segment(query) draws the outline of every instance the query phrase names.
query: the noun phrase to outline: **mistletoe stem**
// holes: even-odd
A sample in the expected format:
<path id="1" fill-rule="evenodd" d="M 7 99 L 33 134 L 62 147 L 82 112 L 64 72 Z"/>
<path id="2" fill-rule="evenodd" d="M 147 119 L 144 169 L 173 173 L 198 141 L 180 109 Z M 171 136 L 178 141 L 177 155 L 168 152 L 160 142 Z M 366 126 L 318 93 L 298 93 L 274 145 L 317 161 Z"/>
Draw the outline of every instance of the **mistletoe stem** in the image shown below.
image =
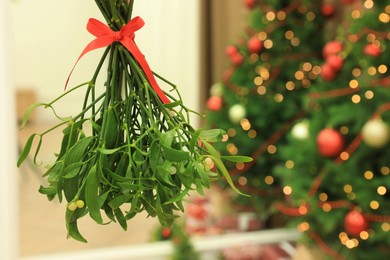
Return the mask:
<path id="1" fill-rule="evenodd" d="M 90 84 L 90 82 L 87 82 L 83 83 L 79 85 L 78 85 L 62 94 L 46 105 L 46 107 L 49 107 L 59 100 L 63 98 L 63 97 L 83 86 Z"/>
<path id="2" fill-rule="evenodd" d="M 130 21 L 132 17 L 133 8 L 134 2 L 134 0 L 127 0 L 129 1 L 129 5 L 128 14 L 127 21 Z"/>
<path id="3" fill-rule="evenodd" d="M 95 2 L 100 10 L 108 25 L 111 27 L 112 23 L 110 16 L 110 14 L 108 10 L 104 5 L 102 0 L 95 0 Z"/>

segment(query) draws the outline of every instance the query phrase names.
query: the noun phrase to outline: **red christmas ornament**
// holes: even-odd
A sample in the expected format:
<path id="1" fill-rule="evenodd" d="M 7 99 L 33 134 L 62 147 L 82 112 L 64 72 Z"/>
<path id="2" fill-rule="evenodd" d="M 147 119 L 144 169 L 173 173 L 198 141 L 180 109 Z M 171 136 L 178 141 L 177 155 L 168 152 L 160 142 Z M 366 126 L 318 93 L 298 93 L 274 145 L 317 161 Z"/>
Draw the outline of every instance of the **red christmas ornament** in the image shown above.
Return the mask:
<path id="1" fill-rule="evenodd" d="M 335 71 L 340 71 L 342 68 L 344 64 L 343 59 L 338 55 L 333 54 L 333 55 L 328 56 L 326 59 L 326 63 Z"/>
<path id="2" fill-rule="evenodd" d="M 223 104 L 223 100 L 222 97 L 218 96 L 211 96 L 207 101 L 207 108 L 210 110 L 214 111 L 218 111 L 222 108 Z"/>
<path id="3" fill-rule="evenodd" d="M 228 57 L 231 57 L 237 54 L 238 52 L 237 48 L 235 47 L 237 46 L 231 45 L 229 46 L 227 46 L 225 52 Z"/>
<path id="4" fill-rule="evenodd" d="M 337 41 L 331 41 L 326 44 L 323 49 L 323 57 L 325 58 L 333 54 L 339 54 L 343 49 L 343 44 L 341 42 Z"/>
<path id="5" fill-rule="evenodd" d="M 326 157 L 334 157 L 340 154 L 344 147 L 344 139 L 342 135 L 337 131 L 333 129 L 327 128 L 328 129 L 323 129 L 317 136 L 317 147 L 320 154 Z"/>
<path id="6" fill-rule="evenodd" d="M 245 4 L 247 8 L 251 9 L 255 7 L 256 3 L 256 0 L 245 0 Z"/>
<path id="7" fill-rule="evenodd" d="M 331 4 L 324 4 L 322 7 L 321 11 L 324 16 L 326 17 L 330 17 L 334 15 L 335 11 L 335 7 Z"/>
<path id="8" fill-rule="evenodd" d="M 345 217 L 344 226 L 347 233 L 353 236 L 359 236 L 362 231 L 366 231 L 368 229 L 369 225 L 367 220 L 362 214 L 362 213 L 356 210 L 351 210 Z"/>
<path id="9" fill-rule="evenodd" d="M 331 81 L 335 79 L 337 75 L 337 72 L 328 64 L 326 63 L 321 66 L 321 76 L 323 80 L 327 81 Z"/>
<path id="10" fill-rule="evenodd" d="M 258 53 L 262 50 L 263 46 L 263 42 L 258 39 L 258 37 L 254 36 L 250 38 L 247 44 L 247 48 L 250 53 Z"/>
<path id="11" fill-rule="evenodd" d="M 166 227 L 164 228 L 163 228 L 161 232 L 163 237 L 165 238 L 169 238 L 170 237 L 172 233 L 170 229 Z"/>
<path id="12" fill-rule="evenodd" d="M 235 54 L 230 57 L 231 63 L 236 66 L 238 66 L 243 63 L 244 59 L 243 55 L 238 52 L 238 53 Z"/>
<path id="13" fill-rule="evenodd" d="M 373 44 L 369 44 L 365 46 L 364 50 L 364 54 L 369 56 L 378 57 L 381 55 L 381 51 L 380 47 L 377 46 Z"/>

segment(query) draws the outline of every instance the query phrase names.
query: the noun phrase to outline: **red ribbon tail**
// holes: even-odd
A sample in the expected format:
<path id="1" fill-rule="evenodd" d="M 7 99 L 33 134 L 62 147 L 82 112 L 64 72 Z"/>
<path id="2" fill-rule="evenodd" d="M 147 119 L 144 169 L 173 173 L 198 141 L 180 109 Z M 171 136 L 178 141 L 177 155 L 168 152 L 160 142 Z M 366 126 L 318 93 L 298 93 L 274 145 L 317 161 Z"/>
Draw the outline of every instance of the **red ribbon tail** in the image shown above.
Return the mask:
<path id="1" fill-rule="evenodd" d="M 161 100 L 164 104 L 166 104 L 170 103 L 170 101 L 159 86 L 147 62 L 143 55 L 138 48 L 135 43 L 131 40 L 126 39 L 126 40 L 121 41 L 121 42 L 130 52 L 138 62 L 142 68 L 150 84 Z"/>
<path id="2" fill-rule="evenodd" d="M 159 97 L 164 104 L 166 104 L 170 103 L 170 101 L 162 90 L 157 83 L 153 74 L 147 63 L 146 63 L 143 65 L 141 64 L 148 79 L 152 87 Z"/>
<path id="3" fill-rule="evenodd" d="M 100 48 L 106 47 L 110 45 L 115 39 L 115 37 L 111 35 L 107 35 L 107 36 L 100 37 L 95 39 L 88 44 L 78 58 L 75 63 L 66 81 L 65 88 L 63 89 L 66 89 L 69 82 L 71 76 L 75 68 L 79 61 L 84 55 L 93 50 Z"/>

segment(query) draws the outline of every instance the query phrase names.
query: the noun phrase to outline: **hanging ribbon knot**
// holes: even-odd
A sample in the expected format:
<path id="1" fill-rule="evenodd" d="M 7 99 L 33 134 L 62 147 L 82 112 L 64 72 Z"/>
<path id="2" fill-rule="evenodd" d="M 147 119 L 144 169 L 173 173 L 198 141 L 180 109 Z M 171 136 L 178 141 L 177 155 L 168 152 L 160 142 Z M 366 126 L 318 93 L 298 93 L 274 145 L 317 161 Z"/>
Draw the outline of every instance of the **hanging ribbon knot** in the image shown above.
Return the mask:
<path id="1" fill-rule="evenodd" d="M 115 34 L 115 39 L 118 43 L 119 42 L 122 40 L 123 36 L 121 31 L 117 32 Z M 134 39 L 134 35 L 132 38 Z"/>
<path id="2" fill-rule="evenodd" d="M 91 51 L 99 48 L 106 47 L 110 45 L 115 42 L 120 42 L 133 56 L 139 64 L 143 70 L 150 84 L 161 100 L 164 104 L 171 103 L 167 97 L 159 87 L 153 74 L 144 56 L 138 48 L 134 40 L 135 36 L 135 32 L 144 26 L 144 21 L 139 17 L 135 17 L 127 24 L 120 29 L 120 31 L 113 31 L 110 27 L 103 23 L 93 18 L 90 18 L 87 25 L 87 30 L 93 35 L 97 37 L 97 38 L 90 42 L 85 48 L 78 58 L 68 77 L 65 87 L 66 88 L 72 73 L 79 60 L 87 53 Z"/>

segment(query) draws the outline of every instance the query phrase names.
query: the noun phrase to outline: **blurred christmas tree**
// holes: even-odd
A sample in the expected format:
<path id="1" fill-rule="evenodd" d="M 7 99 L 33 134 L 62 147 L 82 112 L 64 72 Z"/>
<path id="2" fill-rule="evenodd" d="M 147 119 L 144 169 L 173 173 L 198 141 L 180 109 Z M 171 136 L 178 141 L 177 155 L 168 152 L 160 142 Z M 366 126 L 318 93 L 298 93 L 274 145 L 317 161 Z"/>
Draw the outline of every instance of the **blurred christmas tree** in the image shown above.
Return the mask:
<path id="1" fill-rule="evenodd" d="M 243 38 L 236 44 L 230 46 L 226 49 L 231 65 L 218 83 L 212 86 L 207 104 L 208 111 L 207 118 L 207 124 L 211 127 L 220 127 L 229 130 L 223 144 L 216 146 L 223 155 L 234 155 L 238 153 L 244 155 L 253 156 L 253 163 L 237 163 L 230 166 L 230 172 L 234 177 L 239 189 L 251 195 L 251 198 L 236 198 L 236 205 L 242 210 L 256 210 L 264 221 L 269 220 L 275 210 L 271 205 L 274 201 L 283 198 L 278 180 L 271 174 L 274 166 L 282 162 L 277 148 L 286 142 L 285 133 L 305 115 L 303 109 L 305 93 L 307 93 L 312 81 L 320 72 L 320 66 L 321 50 L 325 41 L 321 32 L 324 26 L 325 16 L 322 12 L 322 0 L 271 0 L 254 1 L 249 0 L 244 2 L 250 10 L 250 24 Z"/>
<path id="2" fill-rule="evenodd" d="M 283 190 L 286 195 L 286 203 L 278 205 L 279 210 L 290 216 L 295 216 L 293 223 L 300 231 L 304 232 L 306 241 L 323 249 L 331 259 L 388 259 L 390 255 L 390 202 L 389 198 L 390 180 L 390 158 L 389 135 L 390 113 L 390 74 L 389 70 L 390 52 L 390 35 L 389 31 L 390 11 L 390 1 L 378 1 L 367 0 L 354 2 L 348 15 L 338 30 L 338 36 L 332 41 L 326 44 L 323 50 L 323 63 L 320 76 L 313 82 L 307 100 L 308 113 L 305 125 L 296 124 L 310 134 L 305 138 L 291 131 L 288 135 L 289 143 L 279 148 L 279 153 L 284 159 L 285 165 L 276 168 L 276 176 L 283 178 Z"/>
<path id="3" fill-rule="evenodd" d="M 173 253 L 170 259 L 175 260 L 196 260 L 200 259 L 199 254 L 195 251 L 191 242 L 189 234 L 185 231 L 184 224 L 176 222 L 170 227 L 159 226 L 155 231 L 153 235 L 153 241 L 164 241 L 168 240 L 173 242 Z"/>

